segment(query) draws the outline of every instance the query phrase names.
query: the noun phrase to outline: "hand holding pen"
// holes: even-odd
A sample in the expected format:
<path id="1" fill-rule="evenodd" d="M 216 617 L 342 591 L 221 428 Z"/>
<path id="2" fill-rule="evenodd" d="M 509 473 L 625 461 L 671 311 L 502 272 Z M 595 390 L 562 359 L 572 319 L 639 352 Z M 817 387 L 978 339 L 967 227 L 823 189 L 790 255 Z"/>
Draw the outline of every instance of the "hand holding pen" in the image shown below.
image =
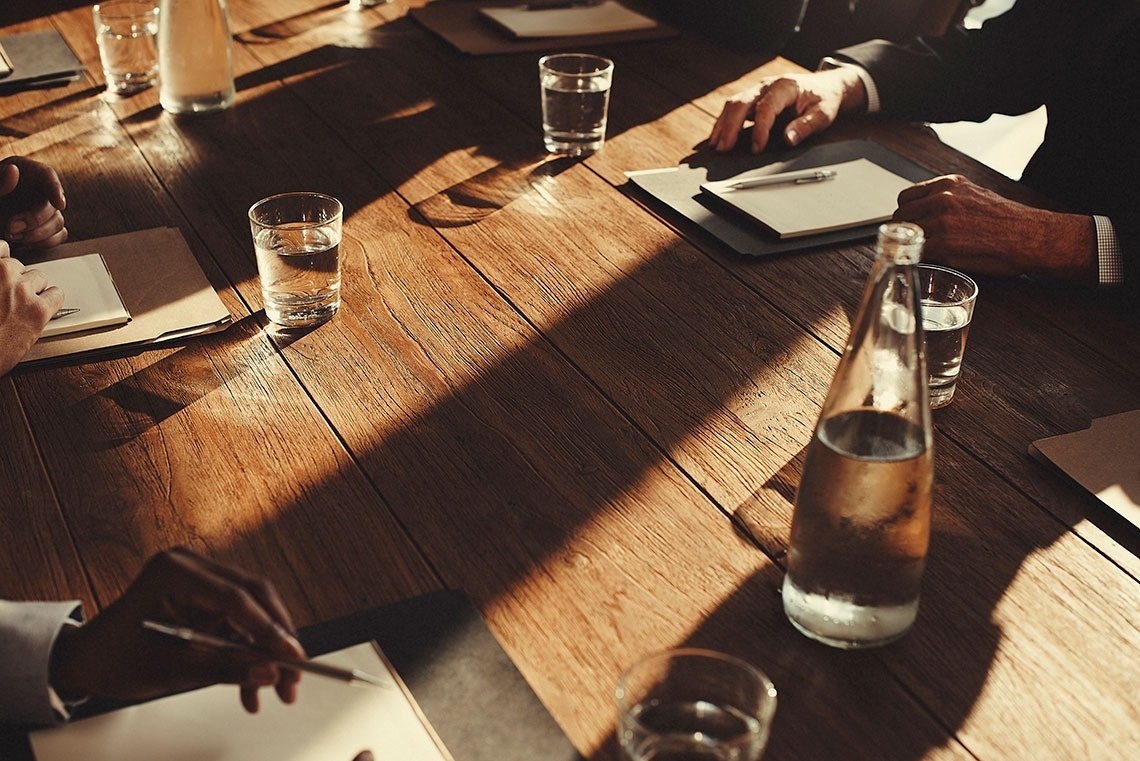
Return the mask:
<path id="1" fill-rule="evenodd" d="M 272 686 L 283 701 L 291 704 L 296 698 L 300 669 L 278 667 L 277 662 L 305 662 L 306 652 L 291 633 L 292 621 L 274 588 L 268 582 L 183 549 L 174 549 L 155 556 L 121 597 L 82 627 L 63 627 L 53 651 L 50 672 L 52 686 L 65 701 L 89 696 L 119 701 L 143 699 L 223 681 L 240 685 L 241 701 L 248 712 L 258 711 L 258 689 Z M 198 648 L 143 628 L 143 620 L 177 621 L 228 638 L 239 637 L 253 649 Z"/>

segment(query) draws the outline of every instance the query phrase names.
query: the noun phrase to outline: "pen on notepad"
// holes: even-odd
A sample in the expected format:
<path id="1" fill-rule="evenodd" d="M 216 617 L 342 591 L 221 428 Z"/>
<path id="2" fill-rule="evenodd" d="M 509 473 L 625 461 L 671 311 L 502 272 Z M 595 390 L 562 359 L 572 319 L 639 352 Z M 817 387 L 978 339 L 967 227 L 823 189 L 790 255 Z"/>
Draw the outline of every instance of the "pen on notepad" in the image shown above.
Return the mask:
<path id="1" fill-rule="evenodd" d="M 833 170 L 804 170 L 806 171 L 791 172 L 762 176 L 738 181 L 726 186 L 731 189 L 743 189 L 783 184 L 801 184 L 828 180 L 837 176 L 837 172 Z"/>
<path id="2" fill-rule="evenodd" d="M 63 308 L 54 313 L 50 320 L 52 321 L 75 314 L 81 311 L 79 308 Z"/>
<path id="3" fill-rule="evenodd" d="M 387 686 L 384 682 L 377 677 L 357 669 L 346 669 L 311 661 L 293 661 L 276 658 L 254 647 L 228 639 L 196 631 L 187 627 L 170 625 L 144 619 L 142 626 L 146 629 L 178 639 L 188 643 L 198 644 L 221 649 L 237 650 L 261 657 L 281 667 L 337 679 L 346 682 L 361 682 L 376 686 Z"/>

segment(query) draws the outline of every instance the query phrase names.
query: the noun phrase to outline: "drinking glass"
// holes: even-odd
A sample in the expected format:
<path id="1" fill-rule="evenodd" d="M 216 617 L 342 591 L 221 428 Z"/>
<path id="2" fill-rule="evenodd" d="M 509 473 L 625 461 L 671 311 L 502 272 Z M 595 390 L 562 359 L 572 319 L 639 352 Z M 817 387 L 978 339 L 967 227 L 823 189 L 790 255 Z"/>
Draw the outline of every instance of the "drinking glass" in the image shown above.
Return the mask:
<path id="1" fill-rule="evenodd" d="M 324 194 L 309 192 L 291 192 L 268 197 L 254 204 L 248 214 L 254 243 L 266 314 L 271 322 L 286 329 L 315 326 L 333 317 L 339 308 L 341 279 L 340 252 L 343 207 L 337 199 Z"/>
<path id="2" fill-rule="evenodd" d="M 545 147 L 549 152 L 574 156 L 587 155 L 600 149 L 604 143 L 614 64 L 612 60 L 595 55 L 572 53 L 543 56 L 539 62 L 544 138 Z"/>
<path id="3" fill-rule="evenodd" d="M 158 8 L 155 2 L 144 0 L 111 0 L 94 5 L 92 10 L 99 52 L 108 91 L 115 94 L 129 94 L 152 86 L 158 80 L 158 57 L 156 39 L 158 24 Z"/>
<path id="4" fill-rule="evenodd" d="M 931 407 L 935 409 L 949 405 L 953 398 L 965 351 L 967 335 L 979 289 L 974 280 L 962 273 L 946 267 L 930 264 L 920 264 L 918 268 L 920 300 L 928 371 Z"/>
<path id="5" fill-rule="evenodd" d="M 637 661 L 619 679 L 615 693 L 618 707 L 618 739 L 626 761 L 681 761 L 697 759 L 712 761 L 756 761 L 760 759 L 768 739 L 777 699 L 775 686 L 762 672 L 740 659 L 714 651 L 687 648 L 659 652 Z"/>

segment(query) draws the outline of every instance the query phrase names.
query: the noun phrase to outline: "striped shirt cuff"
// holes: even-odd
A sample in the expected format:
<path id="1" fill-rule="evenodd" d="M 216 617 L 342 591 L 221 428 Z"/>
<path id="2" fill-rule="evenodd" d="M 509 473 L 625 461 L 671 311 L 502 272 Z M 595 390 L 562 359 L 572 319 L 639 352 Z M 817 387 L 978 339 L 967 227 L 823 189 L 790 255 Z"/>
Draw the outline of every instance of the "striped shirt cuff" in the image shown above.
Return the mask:
<path id="1" fill-rule="evenodd" d="M 1098 281 L 1100 285 L 1118 285 L 1124 282 L 1124 273 L 1123 256 L 1115 230 L 1109 218 L 1104 216 L 1093 215 L 1097 241 L 1098 273 Z"/>

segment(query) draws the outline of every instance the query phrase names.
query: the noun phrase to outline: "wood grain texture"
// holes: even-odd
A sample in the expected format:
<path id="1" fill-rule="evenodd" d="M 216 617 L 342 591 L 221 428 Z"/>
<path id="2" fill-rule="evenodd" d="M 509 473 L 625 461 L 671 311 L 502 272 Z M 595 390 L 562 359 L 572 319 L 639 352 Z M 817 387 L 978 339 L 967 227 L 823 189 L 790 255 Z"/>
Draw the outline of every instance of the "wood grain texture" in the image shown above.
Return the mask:
<path id="1" fill-rule="evenodd" d="M 0 422 L 13 431 L 12 456 L 0 469 L 32 506 L 28 526 L 12 519 L 15 501 L 0 496 L 0 592 L 25 596 L 73 594 L 101 605 L 120 592 L 149 552 L 179 542 L 270 576 L 303 624 L 444 586 L 465 588 L 545 705 L 587 758 L 614 758 L 612 686 L 621 670 L 643 652 L 686 643 L 733 652 L 765 668 L 781 692 L 769 759 L 1123 757 L 1137 745 L 1138 564 L 1135 543 L 1083 496 L 1025 456 L 1029 440 L 1086 425 L 1088 417 L 1140 407 L 1140 330 L 1130 303 L 1041 283 L 984 281 L 957 401 L 937 414 L 935 531 L 918 625 L 902 642 L 874 653 L 837 652 L 807 641 L 785 622 L 778 593 L 792 504 L 804 453 L 874 253 L 866 243 L 761 261 L 738 258 L 645 209 L 625 187 L 625 171 L 666 166 L 697 156 L 723 99 L 762 76 L 796 69 L 785 60 L 719 50 L 694 36 L 604 48 L 618 63 L 607 147 L 583 161 L 549 158 L 542 149 L 535 55 L 462 57 L 403 14 L 416 0 L 357 13 L 318 0 L 230 0 L 240 97 L 232 110 L 199 120 L 163 114 L 153 91 L 120 100 L 102 97 L 98 80 L 0 101 L 0 145 L 59 166 L 69 192 L 68 225 L 80 239 L 170 223 L 180 228 L 238 323 L 225 333 L 161 350 L 16 374 L 0 382 Z M 261 196 L 297 188 L 327 191 L 345 203 L 343 309 L 331 323 L 297 335 L 266 331 L 245 209 Z M 935 171 L 960 171 L 1015 196 L 1026 191 L 946 148 L 922 127 L 854 119 L 826 139 L 872 136 Z M 10 28 L 57 26 L 91 67 L 90 9 L 60 0 L 58 13 Z"/>

